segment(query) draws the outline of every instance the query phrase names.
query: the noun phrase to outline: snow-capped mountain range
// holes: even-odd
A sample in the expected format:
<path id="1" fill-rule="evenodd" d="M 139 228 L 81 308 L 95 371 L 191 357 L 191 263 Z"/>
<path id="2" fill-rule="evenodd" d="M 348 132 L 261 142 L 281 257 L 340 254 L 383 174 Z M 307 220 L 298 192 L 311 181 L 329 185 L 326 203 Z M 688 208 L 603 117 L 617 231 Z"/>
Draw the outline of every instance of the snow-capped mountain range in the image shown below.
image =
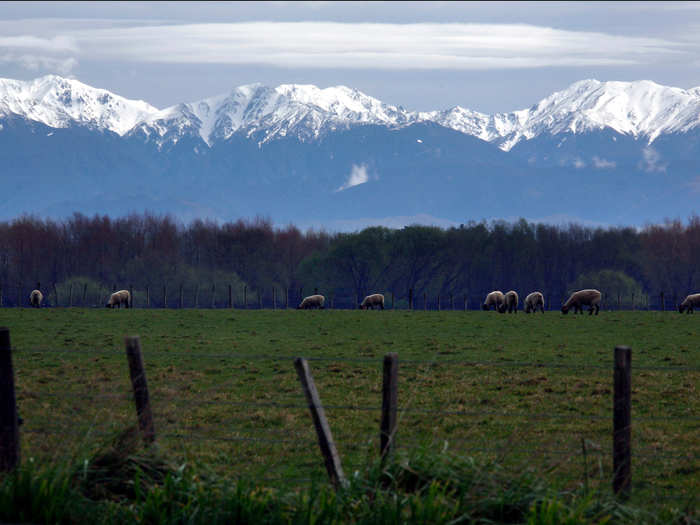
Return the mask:
<path id="1" fill-rule="evenodd" d="M 76 212 L 122 214 L 147 210 L 173 214 L 185 220 L 194 218 L 233 219 L 264 214 L 276 221 L 310 225 L 357 224 L 411 222 L 411 217 L 435 217 L 438 224 L 497 218 L 640 225 L 669 218 L 684 218 L 700 209 L 700 87 L 686 90 L 645 81 L 625 82 L 582 80 L 526 109 L 489 115 L 461 107 L 422 113 L 386 103 L 349 87 L 320 88 L 310 85 L 246 85 L 217 96 L 160 109 L 140 100 L 130 100 L 72 79 L 51 75 L 30 81 L 0 80 L 0 221 L 26 213 L 61 218 Z"/>
<path id="2" fill-rule="evenodd" d="M 290 135 L 305 141 L 317 139 L 328 132 L 353 126 L 372 124 L 394 129 L 421 122 L 432 122 L 497 145 L 507 152 L 520 142 L 546 134 L 577 133 L 607 128 L 651 143 L 662 134 L 685 132 L 700 126 L 700 88 L 685 89 L 663 86 L 650 81 L 624 82 L 583 80 L 545 98 L 530 108 L 510 112 L 487 115 L 458 106 L 448 110 L 425 112 L 412 111 L 380 101 L 357 90 L 342 86 L 321 89 L 312 85 L 283 84 L 274 88 L 256 84 L 240 86 L 228 93 L 193 102 L 180 104 L 160 110 L 142 100 L 130 100 L 72 79 L 49 75 L 30 81 L 0 79 L 0 117 L 13 114 L 57 129 L 77 124 L 111 131 L 120 135 L 142 134 L 158 143 L 177 142 L 184 135 L 199 136 L 208 146 L 240 132 L 262 143 Z"/>

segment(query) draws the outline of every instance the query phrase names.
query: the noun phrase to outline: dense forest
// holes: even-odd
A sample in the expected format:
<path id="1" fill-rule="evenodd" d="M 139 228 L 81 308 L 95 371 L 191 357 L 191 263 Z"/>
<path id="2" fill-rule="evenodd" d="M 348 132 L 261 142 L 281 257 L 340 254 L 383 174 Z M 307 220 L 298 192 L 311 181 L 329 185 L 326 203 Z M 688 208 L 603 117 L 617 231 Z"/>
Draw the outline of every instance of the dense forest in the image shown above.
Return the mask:
<path id="1" fill-rule="evenodd" d="M 400 229 L 371 227 L 355 233 L 302 232 L 294 226 L 276 227 L 267 218 L 221 223 L 199 220 L 184 225 L 170 216 L 136 214 L 121 218 L 102 216 L 87 217 L 78 213 L 59 221 L 26 216 L 0 223 L 0 286 L 3 306 L 26 305 L 29 293 L 39 282 L 49 304 L 99 305 L 113 289 L 132 288 L 136 306 L 206 306 L 228 306 L 229 284 L 234 306 L 271 307 L 272 301 L 281 307 L 317 290 L 327 296 L 334 307 L 351 308 L 367 293 L 382 292 L 399 307 L 407 307 L 410 289 L 416 308 L 436 308 L 439 296 L 442 308 L 478 307 L 485 294 L 494 289 L 519 291 L 521 298 L 535 289 L 544 292 L 549 307 L 557 308 L 572 289 L 595 287 L 603 292 L 604 307 L 641 307 L 659 308 L 662 291 L 667 307 L 688 293 L 700 291 L 700 218 L 694 215 L 685 222 L 677 220 L 638 229 L 630 227 L 593 228 L 574 224 L 563 226 L 518 222 L 474 222 L 447 229 L 425 226 L 410 226 Z"/>

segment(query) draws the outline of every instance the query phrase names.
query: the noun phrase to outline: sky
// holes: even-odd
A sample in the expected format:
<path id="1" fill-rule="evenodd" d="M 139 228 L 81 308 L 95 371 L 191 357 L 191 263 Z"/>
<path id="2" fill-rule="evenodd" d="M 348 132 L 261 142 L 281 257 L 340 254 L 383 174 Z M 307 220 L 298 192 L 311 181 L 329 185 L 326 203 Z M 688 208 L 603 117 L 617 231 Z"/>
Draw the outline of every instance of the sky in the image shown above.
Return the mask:
<path id="1" fill-rule="evenodd" d="M 690 2 L 159 2 L 1 2 L 0 7 L 0 77 L 27 80 L 51 73 L 74 78 L 129 98 L 144 100 L 159 108 L 221 94 L 243 84 L 260 83 L 271 86 L 287 83 L 312 84 L 322 87 L 341 85 L 356 88 L 385 102 L 414 110 L 446 109 L 457 105 L 486 113 L 505 112 L 532 106 L 544 97 L 581 79 L 616 80 L 651 80 L 661 84 L 684 88 L 700 86 L 700 3 Z"/>

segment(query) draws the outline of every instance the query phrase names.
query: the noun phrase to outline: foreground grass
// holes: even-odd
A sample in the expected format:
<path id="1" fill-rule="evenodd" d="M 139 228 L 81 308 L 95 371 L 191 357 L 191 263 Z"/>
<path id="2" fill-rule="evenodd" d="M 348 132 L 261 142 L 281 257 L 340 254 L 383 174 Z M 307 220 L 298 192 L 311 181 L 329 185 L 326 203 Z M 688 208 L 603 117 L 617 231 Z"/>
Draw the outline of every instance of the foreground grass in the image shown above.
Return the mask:
<path id="1" fill-rule="evenodd" d="M 77 309 L 0 309 L 0 324 L 11 328 L 19 408 L 25 423 L 21 429 L 23 458 L 43 465 L 83 462 L 94 454 L 105 437 L 135 422 L 123 345 L 124 335 L 140 334 L 161 451 L 179 463 L 203 465 L 221 480 L 253 479 L 257 484 L 288 491 L 326 478 L 308 413 L 291 360 L 299 354 L 313 359 L 311 365 L 347 475 L 359 477 L 376 456 L 381 398 L 381 357 L 388 352 L 398 352 L 400 363 L 398 447 L 406 453 L 415 448 L 452 453 L 493 463 L 512 475 L 545 476 L 562 491 L 608 490 L 611 476 L 612 358 L 614 345 L 625 344 L 633 348 L 633 504 L 669 508 L 693 498 L 700 486 L 700 395 L 700 351 L 696 318 L 669 312 L 603 312 L 596 317 L 557 314 L 504 316 L 487 312 L 159 310 L 112 311 Z"/>
<path id="2" fill-rule="evenodd" d="M 526 473 L 515 477 L 493 464 L 469 458 L 422 450 L 396 455 L 383 464 L 377 461 L 369 464 L 336 493 L 323 484 L 296 490 L 272 489 L 244 480 L 232 484 L 203 469 L 170 466 L 156 447 L 146 451 L 135 448 L 135 431 L 122 433 L 110 446 L 78 466 L 64 464 L 46 470 L 30 463 L 15 473 L 0 479 L 0 521 L 29 523 L 180 524 L 258 523 L 281 524 L 364 523 L 476 524 L 525 523 L 530 525 L 583 524 L 699 524 L 692 502 L 652 511 L 621 503 L 613 498 L 595 491 L 563 491 L 547 485 Z"/>

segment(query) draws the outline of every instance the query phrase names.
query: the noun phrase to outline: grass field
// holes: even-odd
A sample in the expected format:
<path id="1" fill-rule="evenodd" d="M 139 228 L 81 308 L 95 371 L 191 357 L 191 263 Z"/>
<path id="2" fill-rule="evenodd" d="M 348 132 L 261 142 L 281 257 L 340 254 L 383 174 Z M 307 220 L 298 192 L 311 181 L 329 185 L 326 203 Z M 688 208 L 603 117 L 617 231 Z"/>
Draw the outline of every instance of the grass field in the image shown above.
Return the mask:
<path id="1" fill-rule="evenodd" d="M 400 447 L 428 446 L 496 461 L 515 473 L 530 470 L 568 489 L 584 484 L 608 486 L 611 474 L 613 348 L 620 343 L 632 347 L 633 500 L 662 506 L 665 502 L 696 497 L 700 489 L 700 317 L 669 312 L 602 312 L 596 317 L 568 315 L 499 315 L 493 312 L 154 310 L 72 309 L 0 309 L 0 325 L 10 327 L 20 416 L 23 461 L 49 462 L 88 457 L 119 431 L 136 422 L 124 349 L 124 335 L 140 335 L 160 448 L 170 457 L 209 468 L 232 478 L 244 476 L 269 485 L 304 483 L 305 479 L 325 477 L 311 421 L 292 361 L 295 356 L 308 357 L 347 475 L 361 469 L 378 449 L 382 356 L 390 351 L 399 353 L 399 424 L 397 442 Z"/>

